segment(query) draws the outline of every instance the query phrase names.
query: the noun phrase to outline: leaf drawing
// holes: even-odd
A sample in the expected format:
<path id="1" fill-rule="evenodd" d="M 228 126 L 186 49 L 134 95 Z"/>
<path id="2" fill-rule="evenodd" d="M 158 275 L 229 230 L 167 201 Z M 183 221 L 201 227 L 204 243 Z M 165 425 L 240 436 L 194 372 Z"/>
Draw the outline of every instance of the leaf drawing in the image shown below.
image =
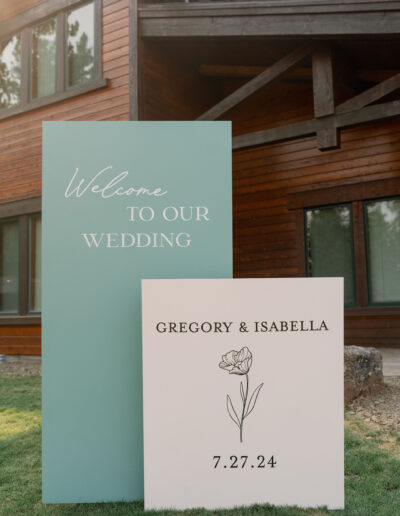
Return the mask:
<path id="1" fill-rule="evenodd" d="M 262 382 L 254 391 L 252 395 L 248 404 L 246 412 L 244 417 L 247 417 L 253 410 L 255 406 L 260 391 L 264 384 Z"/>
<path id="2" fill-rule="evenodd" d="M 231 396 L 227 395 L 227 408 L 229 415 L 234 423 L 240 428 L 240 421 L 234 408 L 230 397 Z"/>

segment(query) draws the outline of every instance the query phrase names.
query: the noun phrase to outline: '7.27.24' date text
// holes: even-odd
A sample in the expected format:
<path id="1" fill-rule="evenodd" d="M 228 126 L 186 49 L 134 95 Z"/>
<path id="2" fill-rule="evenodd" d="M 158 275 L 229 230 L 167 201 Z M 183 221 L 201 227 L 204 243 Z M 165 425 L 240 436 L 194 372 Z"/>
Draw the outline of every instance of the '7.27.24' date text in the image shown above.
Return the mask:
<path id="1" fill-rule="evenodd" d="M 259 455 L 255 458 L 252 458 L 246 455 L 237 456 L 232 454 L 229 458 L 217 455 L 213 456 L 214 465 L 214 469 L 220 468 L 229 469 L 241 469 L 248 468 L 263 469 L 267 467 L 272 468 L 276 468 L 277 462 L 273 455 L 267 461 L 264 455 Z"/>

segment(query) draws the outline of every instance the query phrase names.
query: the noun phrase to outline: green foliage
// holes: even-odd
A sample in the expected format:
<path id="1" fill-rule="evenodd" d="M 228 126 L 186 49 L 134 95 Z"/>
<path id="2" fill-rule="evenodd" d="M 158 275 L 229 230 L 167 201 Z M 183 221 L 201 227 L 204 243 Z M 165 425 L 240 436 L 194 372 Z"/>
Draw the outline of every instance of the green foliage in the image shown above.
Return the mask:
<path id="1" fill-rule="evenodd" d="M 79 21 L 76 21 L 68 25 L 68 44 L 67 48 L 68 64 L 68 86 L 71 86 L 85 83 L 92 79 L 94 75 L 94 50 L 89 44 L 89 39 L 87 34 L 80 27 Z"/>
<path id="2" fill-rule="evenodd" d="M 353 258 L 352 252 L 353 246 L 353 239 L 351 221 L 351 209 L 349 205 L 338 205 L 338 206 L 319 208 L 307 211 L 307 258 L 309 275 L 315 277 L 331 277 L 344 276 L 344 296 L 346 305 L 352 305 L 354 302 L 354 281 Z"/>
<path id="3" fill-rule="evenodd" d="M 207 516 L 211 515 L 226 516 L 302 516 L 306 515 L 321 516 L 326 515 L 345 516 L 392 516 L 400 514 L 400 460 L 394 457 L 400 455 L 400 440 L 397 434 L 391 435 L 378 431 L 371 431 L 359 421 L 347 415 L 348 427 L 345 437 L 345 467 L 346 511 L 329 511 L 325 509 L 306 510 L 295 507 L 274 507 L 268 505 L 217 511 L 207 511 L 203 509 L 190 510 L 179 513 L 175 511 L 149 511 L 144 513 L 143 502 L 123 503 L 93 504 L 41 505 L 41 426 L 40 403 L 40 377 L 12 377 L 0 376 L 0 516 L 77 515 L 105 515 L 170 516 L 178 514 L 189 516 Z M 391 452 L 381 448 L 387 442 L 390 436 Z"/>
<path id="4" fill-rule="evenodd" d="M 0 43 L 0 109 L 12 106 L 18 104 L 20 100 L 21 68 L 21 38 L 19 34 Z M 11 45 L 11 56 L 7 55 Z"/>

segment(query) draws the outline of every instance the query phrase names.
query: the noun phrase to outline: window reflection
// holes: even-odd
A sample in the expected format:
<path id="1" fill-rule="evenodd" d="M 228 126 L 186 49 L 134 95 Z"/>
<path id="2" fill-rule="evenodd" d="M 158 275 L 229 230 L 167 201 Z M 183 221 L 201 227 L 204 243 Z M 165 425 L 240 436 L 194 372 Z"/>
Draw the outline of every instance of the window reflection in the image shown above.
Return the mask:
<path id="1" fill-rule="evenodd" d="M 400 198 L 377 201 L 373 201 L 365 203 L 366 211 L 366 226 L 368 249 L 369 295 L 371 303 L 382 303 L 387 304 L 400 302 Z"/>
<path id="2" fill-rule="evenodd" d="M 31 53 L 31 95 L 32 99 L 43 97 L 55 93 L 56 87 L 56 24 L 54 18 L 32 28 Z"/>
<path id="3" fill-rule="evenodd" d="M 68 14 L 67 21 L 67 86 L 69 87 L 85 83 L 94 78 L 94 4 L 90 3 L 72 11 Z"/>
<path id="4" fill-rule="evenodd" d="M 9 313 L 14 313 L 18 311 L 19 271 L 19 225 L 18 220 L 9 220 L 0 222 L 0 312 Z"/>
<path id="5" fill-rule="evenodd" d="M 0 42 L 0 109 L 14 106 L 20 103 L 21 75 L 21 38 L 20 34 L 15 34 L 14 36 Z"/>
<path id="6" fill-rule="evenodd" d="M 352 211 L 349 205 L 331 207 L 306 210 L 306 238 L 307 266 L 308 276 L 315 277 L 344 277 L 344 300 L 346 306 L 354 306 L 356 302 L 353 254 L 352 219 Z"/>

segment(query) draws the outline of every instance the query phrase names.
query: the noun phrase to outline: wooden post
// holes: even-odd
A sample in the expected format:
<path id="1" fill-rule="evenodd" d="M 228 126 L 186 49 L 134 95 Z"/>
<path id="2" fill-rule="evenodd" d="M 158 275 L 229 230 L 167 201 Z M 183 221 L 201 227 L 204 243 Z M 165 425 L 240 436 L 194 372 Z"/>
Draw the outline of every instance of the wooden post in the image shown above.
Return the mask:
<path id="1" fill-rule="evenodd" d="M 317 142 L 319 150 L 326 150 L 336 148 L 339 146 L 338 130 L 335 124 L 334 113 L 335 113 L 333 79 L 332 54 L 330 45 L 321 45 L 313 51 L 312 58 L 313 87 L 314 105 L 314 109 L 316 121 L 317 137 Z"/>

